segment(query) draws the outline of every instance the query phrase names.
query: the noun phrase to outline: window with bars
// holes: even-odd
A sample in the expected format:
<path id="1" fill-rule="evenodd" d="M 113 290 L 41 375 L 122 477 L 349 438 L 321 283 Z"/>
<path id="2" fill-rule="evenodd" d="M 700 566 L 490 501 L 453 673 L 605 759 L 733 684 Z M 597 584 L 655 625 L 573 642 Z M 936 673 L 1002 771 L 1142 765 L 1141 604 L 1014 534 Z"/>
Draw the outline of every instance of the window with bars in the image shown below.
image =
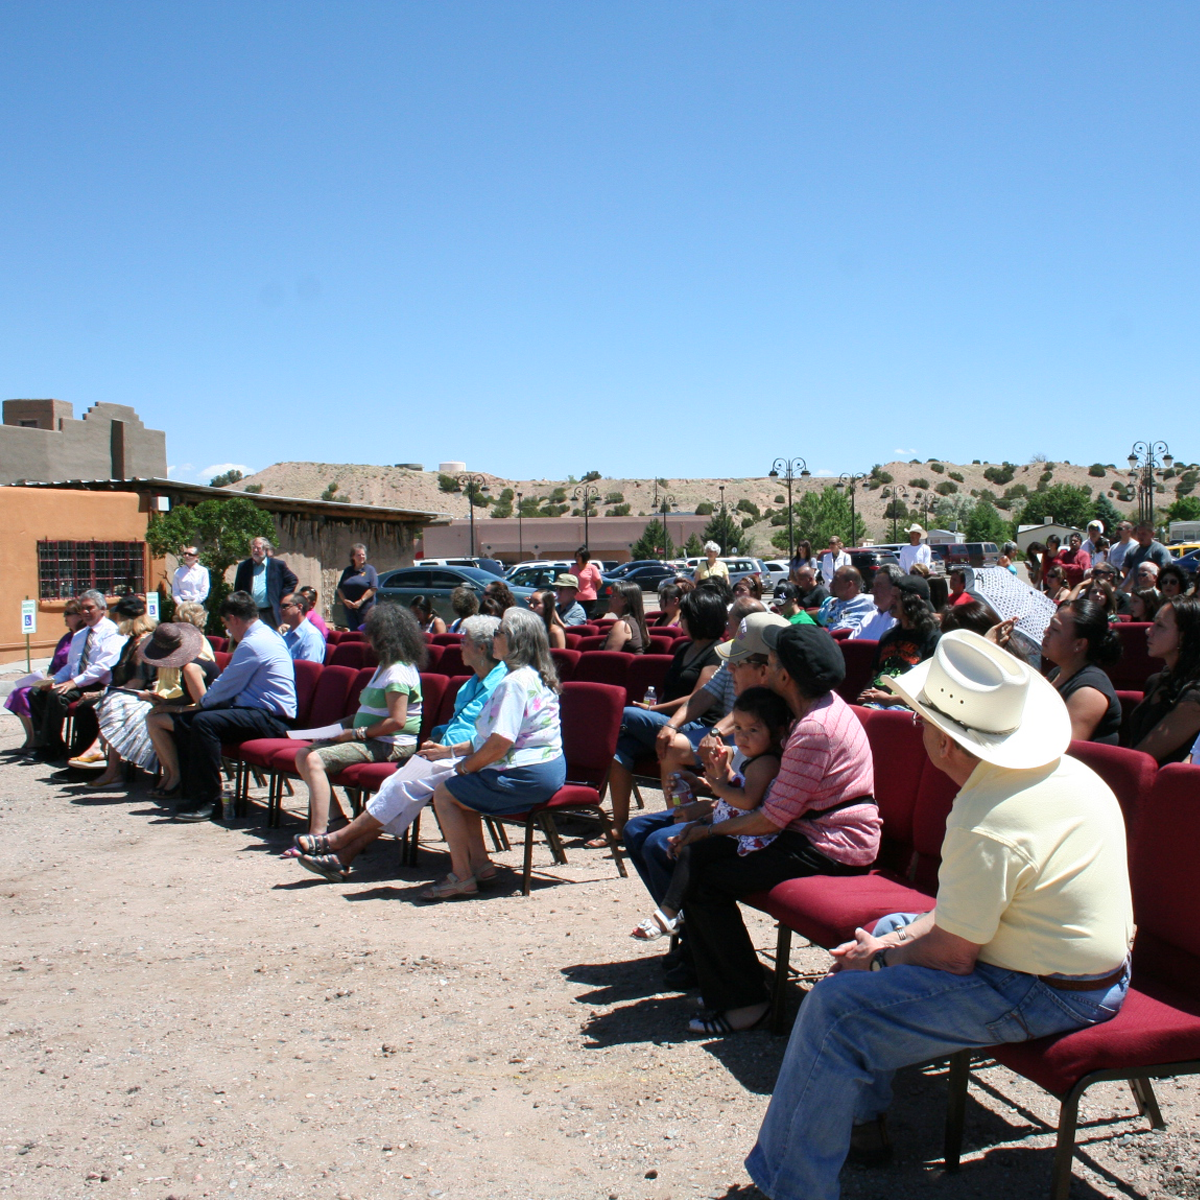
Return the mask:
<path id="1" fill-rule="evenodd" d="M 122 595 L 144 592 L 145 566 L 145 542 L 47 541 L 38 543 L 39 569 L 39 596 L 44 600 L 72 598 L 91 588 L 101 591 L 108 595 Z"/>

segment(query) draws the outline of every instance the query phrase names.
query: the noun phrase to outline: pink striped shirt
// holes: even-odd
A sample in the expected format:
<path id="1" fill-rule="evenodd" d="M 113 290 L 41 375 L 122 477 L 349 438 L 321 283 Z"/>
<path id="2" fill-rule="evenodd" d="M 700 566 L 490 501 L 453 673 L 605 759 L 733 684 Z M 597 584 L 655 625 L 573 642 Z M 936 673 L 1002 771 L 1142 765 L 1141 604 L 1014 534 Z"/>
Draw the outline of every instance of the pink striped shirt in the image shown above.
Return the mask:
<path id="1" fill-rule="evenodd" d="M 845 807 L 827 816 L 804 817 L 809 810 L 820 811 L 853 798 L 873 796 L 873 765 L 868 738 L 855 712 L 835 693 L 830 692 L 794 725 L 783 754 L 780 771 L 770 788 L 761 810 L 777 827 L 791 829 L 806 836 L 814 848 L 832 860 L 851 866 L 869 866 L 877 858 L 882 820 L 874 803 Z"/>

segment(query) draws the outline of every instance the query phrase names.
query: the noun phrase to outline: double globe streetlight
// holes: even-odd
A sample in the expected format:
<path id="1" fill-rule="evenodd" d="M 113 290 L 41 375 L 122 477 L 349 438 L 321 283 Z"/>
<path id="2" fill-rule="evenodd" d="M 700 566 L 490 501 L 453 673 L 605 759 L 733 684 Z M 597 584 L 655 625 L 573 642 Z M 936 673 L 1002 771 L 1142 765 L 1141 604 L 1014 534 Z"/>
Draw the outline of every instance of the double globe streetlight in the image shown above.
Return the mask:
<path id="1" fill-rule="evenodd" d="M 792 494 L 793 480 L 798 477 L 809 477 L 810 473 L 803 458 L 797 457 L 792 459 L 776 458 L 768 477 L 777 479 L 781 477 L 785 480 L 787 489 L 788 534 L 789 544 L 789 562 L 795 557 L 794 518 Z"/>
<path id="2" fill-rule="evenodd" d="M 1134 443 L 1127 460 L 1130 468 L 1130 481 L 1137 493 L 1139 523 L 1153 524 L 1154 502 L 1157 485 L 1155 471 L 1161 467 L 1169 469 L 1174 460 L 1165 441 L 1139 441 Z"/>

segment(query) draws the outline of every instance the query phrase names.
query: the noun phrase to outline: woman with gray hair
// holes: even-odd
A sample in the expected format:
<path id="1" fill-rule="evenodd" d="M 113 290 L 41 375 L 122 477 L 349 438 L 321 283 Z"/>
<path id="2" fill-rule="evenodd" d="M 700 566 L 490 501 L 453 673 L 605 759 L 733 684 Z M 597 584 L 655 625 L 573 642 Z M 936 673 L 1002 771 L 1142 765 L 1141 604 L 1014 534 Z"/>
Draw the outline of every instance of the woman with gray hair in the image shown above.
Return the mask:
<path id="1" fill-rule="evenodd" d="M 347 628 L 358 631 L 364 624 L 367 616 L 374 605 L 379 582 L 375 568 L 367 563 L 367 547 L 360 542 L 351 547 L 349 564 L 343 571 L 337 586 L 336 593 L 343 606 L 346 618 Z"/>
<path id="2" fill-rule="evenodd" d="M 721 577 L 728 583 L 729 573 L 727 564 L 719 559 L 721 548 L 719 544 L 714 541 L 709 541 L 704 543 L 703 547 L 706 557 L 705 561 L 699 563 L 694 572 L 693 581 L 698 584 L 711 577 Z"/>
<path id="3" fill-rule="evenodd" d="M 500 623 L 498 618 L 475 615 L 462 621 L 462 659 L 473 673 L 455 695 L 453 716 L 447 724 L 431 730 L 430 737 L 409 760 L 384 782 L 378 793 L 367 803 L 365 811 L 344 827 L 330 834 L 296 836 L 293 854 L 304 868 L 331 881 L 346 880 L 353 859 L 384 832 L 400 837 L 431 798 L 438 784 L 450 775 L 459 759 L 471 752 L 471 742 L 480 713 L 507 672 L 507 668 L 493 657 L 493 637 Z"/>
<path id="4" fill-rule="evenodd" d="M 497 816 L 519 813 L 552 797 L 565 783 L 566 765 L 563 755 L 559 702 L 560 687 L 541 618 L 527 609 L 512 607 L 505 612 L 494 640 L 494 654 L 509 670 L 484 708 L 471 741 L 471 753 L 457 762 L 453 773 L 439 784 L 432 800 L 451 854 L 451 873 L 421 894 L 422 899 L 433 901 L 478 893 L 478 882 L 488 882 L 498 873 L 488 857 L 482 834 L 482 815 Z"/>

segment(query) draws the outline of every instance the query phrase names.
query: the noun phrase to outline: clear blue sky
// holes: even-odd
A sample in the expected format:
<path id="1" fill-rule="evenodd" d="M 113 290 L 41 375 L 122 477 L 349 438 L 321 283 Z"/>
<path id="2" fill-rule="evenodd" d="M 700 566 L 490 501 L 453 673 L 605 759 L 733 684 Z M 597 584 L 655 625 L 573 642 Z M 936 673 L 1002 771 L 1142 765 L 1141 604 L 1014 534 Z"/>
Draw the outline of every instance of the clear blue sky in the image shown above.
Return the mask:
<path id="1" fill-rule="evenodd" d="M 894 456 L 1122 462 L 1134 437 L 1165 437 L 1185 460 L 1198 459 L 1200 6 L 1194 3 L 624 3 L 52 3 L 0 4 L 0 394 L 128 403 L 168 434 L 169 460 L 189 479 L 220 463 L 260 467 L 281 459 L 433 463 L 446 458 L 511 476 L 763 475 L 776 454 L 803 454 L 812 470 L 858 470 Z"/>

